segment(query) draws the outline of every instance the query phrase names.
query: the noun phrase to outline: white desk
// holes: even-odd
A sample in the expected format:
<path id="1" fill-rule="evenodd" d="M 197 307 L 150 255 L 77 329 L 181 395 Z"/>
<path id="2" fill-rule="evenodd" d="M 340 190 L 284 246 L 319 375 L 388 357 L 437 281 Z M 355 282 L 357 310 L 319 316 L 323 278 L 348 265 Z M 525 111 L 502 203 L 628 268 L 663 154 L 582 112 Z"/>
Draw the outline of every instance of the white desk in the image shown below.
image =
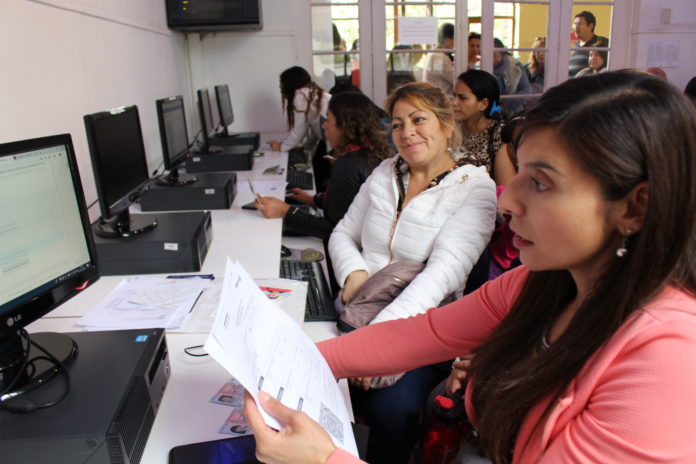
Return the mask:
<path id="1" fill-rule="evenodd" d="M 184 347 L 203 344 L 208 333 L 187 333 L 185 328 L 183 332 L 167 332 L 167 337 L 172 373 L 148 440 L 141 462 L 145 464 L 167 464 L 169 449 L 178 445 L 230 437 L 217 432 L 231 411 L 229 407 L 208 401 L 230 377 L 229 373 L 209 357 L 197 358 L 185 355 Z M 200 273 L 222 276 L 227 256 L 238 260 L 254 278 L 273 278 L 278 276 L 282 225 L 282 219 L 266 219 L 259 212 L 240 209 L 242 205 L 253 200 L 252 193 L 239 188 L 231 209 L 212 211 L 213 240 Z M 83 292 L 28 327 L 31 332 L 51 331 L 62 332 L 73 332 L 82 330 L 75 322 L 112 290 L 125 276 L 108 276 L 102 278 Z M 276 180 L 273 176 L 263 175 L 263 170 L 278 164 L 286 166 L 287 154 L 267 151 L 265 155 L 256 159 L 253 171 L 238 172 L 238 182 L 245 182 L 247 178 Z M 335 324 L 328 322 L 304 323 L 303 328 L 313 340 L 318 341 L 338 335 Z M 292 238 L 292 246 L 321 248 L 321 240 L 308 238 Z M 347 384 L 344 380 L 341 385 L 350 412 Z M 279 180 L 285 177 L 274 175 Z"/>

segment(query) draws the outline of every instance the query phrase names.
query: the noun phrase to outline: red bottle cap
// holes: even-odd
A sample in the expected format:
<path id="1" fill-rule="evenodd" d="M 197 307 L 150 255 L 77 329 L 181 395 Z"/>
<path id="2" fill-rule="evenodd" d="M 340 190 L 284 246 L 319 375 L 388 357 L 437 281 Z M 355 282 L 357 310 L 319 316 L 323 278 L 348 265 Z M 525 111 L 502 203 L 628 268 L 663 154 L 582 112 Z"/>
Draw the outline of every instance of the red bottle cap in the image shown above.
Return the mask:
<path id="1" fill-rule="evenodd" d="M 449 410 L 453 408 L 454 404 L 453 400 L 445 396 L 441 395 L 438 395 L 435 397 L 435 401 L 438 406 L 445 410 Z"/>

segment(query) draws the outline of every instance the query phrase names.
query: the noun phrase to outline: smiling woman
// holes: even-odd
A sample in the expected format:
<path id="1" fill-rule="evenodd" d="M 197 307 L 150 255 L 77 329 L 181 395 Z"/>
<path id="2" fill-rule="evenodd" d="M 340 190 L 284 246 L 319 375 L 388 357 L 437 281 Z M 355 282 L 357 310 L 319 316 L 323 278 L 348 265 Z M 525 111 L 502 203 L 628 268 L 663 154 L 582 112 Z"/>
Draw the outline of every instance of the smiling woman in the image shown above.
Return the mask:
<path id="1" fill-rule="evenodd" d="M 347 303 L 369 277 L 389 264 L 400 261 L 426 262 L 426 266 L 399 295 L 376 316 L 372 323 L 408 317 L 423 313 L 453 293 L 461 293 L 493 230 L 496 206 L 495 186 L 484 168 L 464 163 L 458 165 L 451 156 L 451 149 L 458 146 L 460 139 L 449 100 L 440 89 L 426 83 L 410 83 L 395 90 L 386 101 L 385 107 L 392 120 L 392 136 L 399 153 L 395 158 L 383 161 L 367 180 L 330 238 L 329 249 L 337 280 L 342 287 L 342 301 Z M 367 456 L 376 462 L 406 462 L 419 430 L 418 419 L 427 393 L 450 372 L 434 365 L 406 373 L 394 386 L 382 390 L 352 391 L 351 396 L 356 412 L 366 420 L 371 429 L 371 444 Z M 359 383 L 367 388 L 370 379 Z"/>

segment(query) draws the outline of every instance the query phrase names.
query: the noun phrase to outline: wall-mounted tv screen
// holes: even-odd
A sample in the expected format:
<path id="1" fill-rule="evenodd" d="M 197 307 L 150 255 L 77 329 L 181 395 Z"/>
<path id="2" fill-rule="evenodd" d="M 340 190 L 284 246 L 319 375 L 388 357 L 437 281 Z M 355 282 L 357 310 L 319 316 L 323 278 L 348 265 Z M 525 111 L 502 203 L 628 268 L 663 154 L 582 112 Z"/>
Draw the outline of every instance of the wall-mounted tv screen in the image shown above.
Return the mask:
<path id="1" fill-rule="evenodd" d="M 186 32 L 196 32 L 262 29 L 261 0 L 166 0 L 167 18 L 169 28 Z"/>

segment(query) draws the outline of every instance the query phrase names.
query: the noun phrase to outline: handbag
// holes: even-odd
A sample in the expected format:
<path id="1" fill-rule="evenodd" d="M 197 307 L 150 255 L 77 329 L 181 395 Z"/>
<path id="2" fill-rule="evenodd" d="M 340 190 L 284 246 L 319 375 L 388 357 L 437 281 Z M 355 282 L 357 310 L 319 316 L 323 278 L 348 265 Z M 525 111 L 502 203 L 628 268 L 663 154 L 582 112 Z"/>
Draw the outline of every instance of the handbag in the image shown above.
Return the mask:
<path id="1" fill-rule="evenodd" d="M 389 264 L 373 275 L 361 286 L 353 297 L 346 305 L 338 320 L 337 325 L 339 331 L 346 333 L 369 324 L 379 312 L 392 302 L 425 267 L 425 263 L 412 261 L 400 261 Z M 401 373 L 393 375 L 373 378 L 370 387 L 374 389 L 379 389 L 389 387 L 395 384 L 405 373 Z M 440 305 L 454 300 L 453 294 L 443 300 Z"/>

